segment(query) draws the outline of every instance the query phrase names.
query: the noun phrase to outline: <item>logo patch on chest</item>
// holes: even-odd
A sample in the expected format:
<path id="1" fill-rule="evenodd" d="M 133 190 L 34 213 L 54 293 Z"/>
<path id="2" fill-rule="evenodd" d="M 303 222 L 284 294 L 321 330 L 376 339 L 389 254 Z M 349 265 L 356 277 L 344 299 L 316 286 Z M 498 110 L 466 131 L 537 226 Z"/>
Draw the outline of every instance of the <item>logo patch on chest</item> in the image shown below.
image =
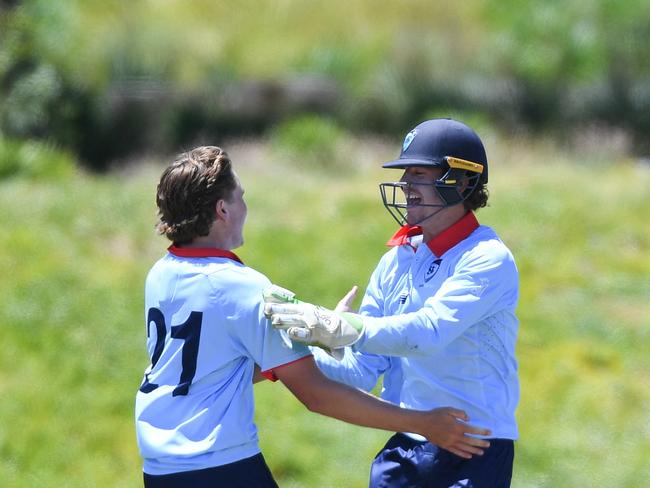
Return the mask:
<path id="1" fill-rule="evenodd" d="M 430 265 L 426 273 L 425 272 L 424 281 L 426 282 L 430 281 L 437 272 L 440 266 L 440 264 L 442 260 L 440 257 L 439 259 L 435 259 Z"/>

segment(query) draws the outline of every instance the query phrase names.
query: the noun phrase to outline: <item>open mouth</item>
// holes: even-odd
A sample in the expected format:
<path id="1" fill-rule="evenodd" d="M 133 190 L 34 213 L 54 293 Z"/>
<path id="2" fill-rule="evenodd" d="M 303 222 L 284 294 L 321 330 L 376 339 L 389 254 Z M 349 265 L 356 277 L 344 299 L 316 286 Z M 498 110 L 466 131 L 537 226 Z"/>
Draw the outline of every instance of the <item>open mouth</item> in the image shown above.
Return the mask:
<path id="1" fill-rule="evenodd" d="M 420 195 L 410 190 L 405 192 L 405 196 L 407 207 L 411 207 L 416 206 L 420 204 L 422 199 Z"/>

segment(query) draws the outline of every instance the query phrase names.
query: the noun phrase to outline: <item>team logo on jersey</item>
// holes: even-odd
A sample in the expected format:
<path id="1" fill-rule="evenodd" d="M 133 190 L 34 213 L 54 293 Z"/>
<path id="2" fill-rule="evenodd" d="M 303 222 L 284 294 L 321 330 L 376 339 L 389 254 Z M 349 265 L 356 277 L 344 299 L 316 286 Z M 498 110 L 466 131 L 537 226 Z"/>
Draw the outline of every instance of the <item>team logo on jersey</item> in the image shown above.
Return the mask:
<path id="1" fill-rule="evenodd" d="M 431 280 L 438 270 L 440 266 L 442 259 L 440 258 L 433 261 L 425 274 L 424 281 L 427 282 Z"/>
<path id="2" fill-rule="evenodd" d="M 414 139 L 417 134 L 417 130 L 413 128 L 406 136 L 404 140 L 403 145 L 402 152 L 406 151 Z"/>

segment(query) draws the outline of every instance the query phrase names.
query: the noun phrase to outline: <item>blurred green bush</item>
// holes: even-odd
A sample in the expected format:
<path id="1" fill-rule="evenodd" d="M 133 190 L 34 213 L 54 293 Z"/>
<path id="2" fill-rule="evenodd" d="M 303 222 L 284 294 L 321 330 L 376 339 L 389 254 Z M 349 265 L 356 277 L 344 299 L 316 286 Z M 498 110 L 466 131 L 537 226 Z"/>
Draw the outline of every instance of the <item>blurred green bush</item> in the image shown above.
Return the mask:
<path id="1" fill-rule="evenodd" d="M 0 7 L 0 130 L 14 139 L 51 138 L 75 153 L 92 169 L 107 169 L 113 162 L 150 152 L 175 152 L 178 148 L 242 133 L 264 133 L 280 122 L 305 114 L 323 115 L 351 131 L 399 134 L 432 113 L 445 110 L 484 114 L 486 121 L 504 128 L 549 133 L 570 141 L 572 134 L 593 126 L 626 133 L 628 152 L 650 155 L 650 54 L 650 3 L 644 0 L 568 0 L 560 3 L 505 0 L 469 0 L 457 5 L 414 0 L 407 3 L 333 0 L 316 8 L 305 0 L 290 0 L 278 5 L 254 0 L 194 1 L 191 7 L 177 0 L 157 4 L 111 0 L 101 2 L 25 0 Z"/>
<path id="2" fill-rule="evenodd" d="M 289 161 L 299 167 L 310 166 L 330 170 L 345 167 L 349 171 L 349 150 L 353 142 L 347 132 L 338 125 L 335 121 L 312 115 L 303 115 L 285 121 L 275 126 L 270 135 L 270 140 L 272 148 L 276 154 L 276 159 Z"/>
<path id="3" fill-rule="evenodd" d="M 69 178 L 75 170 L 75 160 L 71 155 L 48 144 L 34 141 L 21 141 L 7 139 L 0 134 L 0 180 L 12 177 L 20 177 L 28 179 L 54 180 Z"/>

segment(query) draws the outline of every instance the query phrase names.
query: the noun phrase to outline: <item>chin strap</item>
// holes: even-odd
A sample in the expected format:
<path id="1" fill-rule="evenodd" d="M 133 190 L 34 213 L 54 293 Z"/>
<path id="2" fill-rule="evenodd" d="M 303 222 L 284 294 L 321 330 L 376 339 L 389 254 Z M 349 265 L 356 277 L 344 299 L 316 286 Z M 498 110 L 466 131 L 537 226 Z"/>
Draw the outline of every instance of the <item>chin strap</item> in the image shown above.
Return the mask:
<path id="1" fill-rule="evenodd" d="M 418 226 L 423 222 L 431 218 L 436 215 L 441 211 L 446 208 L 448 208 L 443 206 L 444 207 L 439 207 L 433 212 L 429 215 L 421 219 L 413 225 Z"/>

